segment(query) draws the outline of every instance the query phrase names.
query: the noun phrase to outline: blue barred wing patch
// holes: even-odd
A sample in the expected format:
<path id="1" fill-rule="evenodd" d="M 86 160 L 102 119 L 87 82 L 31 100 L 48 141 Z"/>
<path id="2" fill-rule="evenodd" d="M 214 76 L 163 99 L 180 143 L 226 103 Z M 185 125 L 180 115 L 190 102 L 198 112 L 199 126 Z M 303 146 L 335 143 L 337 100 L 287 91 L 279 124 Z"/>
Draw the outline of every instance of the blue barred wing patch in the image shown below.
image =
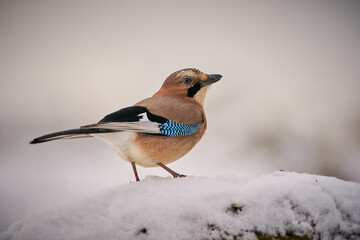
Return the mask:
<path id="1" fill-rule="evenodd" d="M 183 135 L 190 135 L 194 133 L 198 130 L 199 126 L 200 125 L 196 123 L 194 124 L 185 125 L 187 124 L 179 124 L 170 120 L 164 123 L 165 124 L 160 125 L 160 130 L 162 134 L 166 136 L 173 137 Z"/>

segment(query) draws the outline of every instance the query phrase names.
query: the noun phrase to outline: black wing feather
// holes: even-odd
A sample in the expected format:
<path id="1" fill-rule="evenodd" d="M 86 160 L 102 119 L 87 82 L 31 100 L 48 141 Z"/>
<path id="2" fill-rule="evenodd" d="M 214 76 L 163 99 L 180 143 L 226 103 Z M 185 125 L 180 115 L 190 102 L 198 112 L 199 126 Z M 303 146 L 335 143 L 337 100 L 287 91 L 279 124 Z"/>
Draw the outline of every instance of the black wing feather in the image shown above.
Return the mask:
<path id="1" fill-rule="evenodd" d="M 135 122 L 139 121 L 142 117 L 143 116 L 138 116 L 142 113 L 148 112 L 146 111 L 148 110 L 144 107 L 137 106 L 133 106 L 131 107 L 127 107 L 119 110 L 110 114 L 109 114 L 99 121 L 99 123 L 104 122 Z"/>
<path id="2" fill-rule="evenodd" d="M 166 119 L 166 118 L 150 113 L 148 109 L 146 107 L 138 106 L 130 106 L 132 107 L 127 107 L 119 110 L 106 116 L 101 120 L 100 119 L 99 123 L 108 122 L 136 122 L 140 121 L 143 117 L 139 114 L 146 113 L 149 120 L 153 122 L 164 123 L 169 120 Z"/>
<path id="3" fill-rule="evenodd" d="M 41 136 L 32 140 L 29 144 L 34 144 L 38 143 L 47 142 L 49 141 L 73 137 L 74 138 L 79 138 L 92 137 L 92 136 L 88 134 L 103 133 L 115 132 L 117 131 L 106 129 L 69 129 L 71 130 L 67 130 L 53 133 Z"/>

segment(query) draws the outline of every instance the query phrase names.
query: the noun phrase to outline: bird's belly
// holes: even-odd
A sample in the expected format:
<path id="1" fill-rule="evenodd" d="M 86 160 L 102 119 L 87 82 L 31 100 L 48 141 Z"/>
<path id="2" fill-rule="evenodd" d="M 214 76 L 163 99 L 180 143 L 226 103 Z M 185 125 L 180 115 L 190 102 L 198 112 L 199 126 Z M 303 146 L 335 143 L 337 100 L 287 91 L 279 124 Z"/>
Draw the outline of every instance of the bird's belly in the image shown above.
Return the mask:
<path id="1" fill-rule="evenodd" d="M 182 157 L 190 151 L 196 144 L 201 138 L 204 128 L 199 129 L 201 130 L 192 135 L 188 136 L 178 136 L 174 137 L 158 136 L 146 134 L 141 133 L 137 134 L 134 140 L 134 144 L 143 152 L 147 154 L 145 155 L 154 162 L 159 163 L 168 164 Z"/>
<path id="2" fill-rule="evenodd" d="M 122 132 L 118 132 L 102 134 L 93 134 L 93 136 L 101 139 L 114 147 L 115 151 L 125 160 L 130 162 L 134 162 L 139 165 L 146 167 L 153 167 L 157 164 L 149 158 L 134 144 L 134 139 L 137 133 L 124 131 Z"/>

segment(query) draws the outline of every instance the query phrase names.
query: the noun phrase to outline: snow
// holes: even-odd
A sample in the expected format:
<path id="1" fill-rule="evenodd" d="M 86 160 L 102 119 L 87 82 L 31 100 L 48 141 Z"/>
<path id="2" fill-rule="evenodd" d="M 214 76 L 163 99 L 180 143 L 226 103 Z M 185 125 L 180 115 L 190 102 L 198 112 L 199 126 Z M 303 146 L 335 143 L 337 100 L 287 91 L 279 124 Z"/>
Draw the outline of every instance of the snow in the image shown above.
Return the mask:
<path id="1" fill-rule="evenodd" d="M 142 181 L 118 186 L 104 190 L 96 195 L 74 203 L 63 203 L 28 216 L 10 226 L 8 230 L 0 234 L 0 239 L 4 240 L 67 239 L 65 240 L 96 239 L 232 239 L 236 236 L 242 236 L 242 239 L 257 239 L 255 234 L 276 235 L 294 234 L 300 236 L 306 235 L 315 239 L 360 239 L 360 184 L 322 176 L 285 172 L 280 171 L 252 180 L 248 180 L 232 175 L 226 175 L 213 178 L 205 177 L 167 178 L 148 176 Z"/>

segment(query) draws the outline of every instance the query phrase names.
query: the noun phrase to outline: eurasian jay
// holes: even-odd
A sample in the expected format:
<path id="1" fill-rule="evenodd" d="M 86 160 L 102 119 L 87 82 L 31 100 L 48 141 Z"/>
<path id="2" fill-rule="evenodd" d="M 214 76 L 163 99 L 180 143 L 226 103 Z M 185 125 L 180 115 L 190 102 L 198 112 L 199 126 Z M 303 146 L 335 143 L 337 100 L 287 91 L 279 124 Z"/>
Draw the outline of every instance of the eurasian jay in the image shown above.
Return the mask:
<path id="1" fill-rule="evenodd" d="M 159 166 L 165 169 L 174 177 L 181 177 L 185 176 L 170 169 L 166 165 L 180 158 L 189 152 L 199 141 L 204 134 L 207 126 L 205 113 L 203 108 L 204 100 L 208 87 L 222 78 L 220 74 L 206 74 L 194 68 L 186 68 L 173 73 L 165 80 L 161 88 L 151 97 L 143 100 L 130 107 L 124 108 L 117 111 L 106 116 L 96 124 L 87 125 L 76 129 L 72 129 L 49 134 L 36 138 L 29 143 L 33 144 L 62 139 L 68 139 L 92 137 L 96 137 L 101 139 L 113 146 L 116 152 L 125 160 L 131 163 L 136 180 L 140 182 L 135 165 L 146 167 L 154 167 Z"/>

